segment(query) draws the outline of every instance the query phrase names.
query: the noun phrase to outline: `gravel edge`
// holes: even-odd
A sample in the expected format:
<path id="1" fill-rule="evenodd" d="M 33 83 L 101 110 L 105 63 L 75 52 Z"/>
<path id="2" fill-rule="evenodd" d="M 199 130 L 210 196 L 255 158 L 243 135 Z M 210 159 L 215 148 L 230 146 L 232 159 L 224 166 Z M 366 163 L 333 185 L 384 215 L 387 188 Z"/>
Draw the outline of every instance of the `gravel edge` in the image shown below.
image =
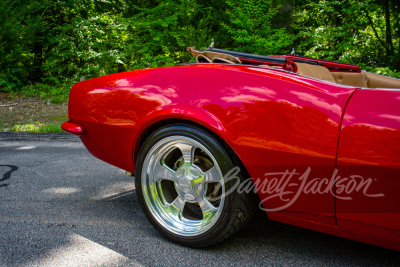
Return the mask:
<path id="1" fill-rule="evenodd" d="M 81 141 L 79 137 L 68 133 L 32 133 L 10 132 L 0 132 L 0 141 L 65 141 L 72 142 L 70 141 L 79 142 Z"/>

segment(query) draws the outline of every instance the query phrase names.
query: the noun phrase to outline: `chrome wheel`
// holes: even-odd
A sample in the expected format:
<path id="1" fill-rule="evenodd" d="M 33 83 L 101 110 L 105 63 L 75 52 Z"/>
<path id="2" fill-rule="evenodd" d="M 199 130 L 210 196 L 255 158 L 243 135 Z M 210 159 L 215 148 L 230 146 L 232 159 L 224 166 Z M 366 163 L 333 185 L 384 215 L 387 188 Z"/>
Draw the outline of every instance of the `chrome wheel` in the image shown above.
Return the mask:
<path id="1" fill-rule="evenodd" d="M 200 143 L 193 139 L 188 137 L 175 135 L 163 139 L 157 142 L 149 151 L 145 157 L 141 174 L 141 186 L 145 202 L 151 214 L 163 228 L 171 232 L 180 236 L 197 236 L 209 230 L 217 221 L 221 214 L 222 209 L 224 205 L 224 197 L 225 187 L 222 173 L 217 161 L 209 150 Z"/>

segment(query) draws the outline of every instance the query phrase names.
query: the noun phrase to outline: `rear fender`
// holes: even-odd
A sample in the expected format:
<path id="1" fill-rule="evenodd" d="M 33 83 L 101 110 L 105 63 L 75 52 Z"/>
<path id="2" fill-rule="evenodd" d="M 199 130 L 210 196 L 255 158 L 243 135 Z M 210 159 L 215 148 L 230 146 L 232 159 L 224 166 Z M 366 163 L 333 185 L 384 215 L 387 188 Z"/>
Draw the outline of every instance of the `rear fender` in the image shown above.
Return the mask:
<path id="1" fill-rule="evenodd" d="M 186 121 L 198 124 L 208 129 L 220 137 L 229 145 L 229 140 L 231 139 L 232 135 L 223 125 L 220 119 L 213 114 L 201 108 L 188 105 L 178 105 L 175 104 L 171 105 L 163 106 L 144 117 L 138 122 L 136 126 L 139 130 L 136 136 L 134 149 L 133 152 L 133 162 L 136 163 L 136 159 L 139 152 L 141 143 L 148 136 L 142 136 L 148 129 L 156 124 L 160 124 L 160 127 L 166 124 Z"/>

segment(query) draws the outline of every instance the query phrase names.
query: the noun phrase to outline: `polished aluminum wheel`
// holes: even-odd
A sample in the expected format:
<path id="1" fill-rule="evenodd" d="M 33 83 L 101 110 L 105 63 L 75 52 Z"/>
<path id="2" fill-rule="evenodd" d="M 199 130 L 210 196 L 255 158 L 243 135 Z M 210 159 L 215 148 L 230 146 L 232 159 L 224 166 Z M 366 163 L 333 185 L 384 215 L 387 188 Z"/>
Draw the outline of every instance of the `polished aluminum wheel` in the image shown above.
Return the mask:
<path id="1" fill-rule="evenodd" d="M 141 175 L 142 183 L 142 189 L 146 205 L 153 216 L 163 228 L 173 233 L 183 236 L 197 236 L 209 230 L 217 221 L 220 216 L 224 203 L 224 197 L 225 188 L 221 171 L 217 162 L 209 150 L 200 143 L 193 139 L 182 136 L 172 136 L 163 139 L 155 144 L 147 154 L 145 158 Z"/>

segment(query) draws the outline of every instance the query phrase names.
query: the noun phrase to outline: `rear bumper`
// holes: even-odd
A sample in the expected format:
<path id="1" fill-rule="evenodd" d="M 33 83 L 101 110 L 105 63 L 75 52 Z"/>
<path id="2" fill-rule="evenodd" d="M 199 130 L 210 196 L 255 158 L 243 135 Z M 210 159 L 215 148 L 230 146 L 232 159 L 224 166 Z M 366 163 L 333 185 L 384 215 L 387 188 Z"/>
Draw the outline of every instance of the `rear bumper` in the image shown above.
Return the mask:
<path id="1" fill-rule="evenodd" d="M 82 135 L 84 132 L 83 128 L 80 126 L 76 124 L 72 123 L 68 121 L 66 122 L 64 122 L 61 126 L 62 129 L 67 132 L 76 135 Z"/>

